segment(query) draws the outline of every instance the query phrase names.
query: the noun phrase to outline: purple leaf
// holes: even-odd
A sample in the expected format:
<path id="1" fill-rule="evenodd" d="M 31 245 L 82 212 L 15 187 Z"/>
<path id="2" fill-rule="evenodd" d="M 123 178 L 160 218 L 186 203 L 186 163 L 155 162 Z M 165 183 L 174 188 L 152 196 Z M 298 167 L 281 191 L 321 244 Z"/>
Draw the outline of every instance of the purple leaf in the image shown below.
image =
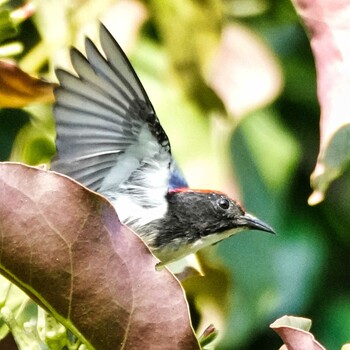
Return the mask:
<path id="1" fill-rule="evenodd" d="M 62 175 L 15 163 L 0 163 L 0 231 L 1 235 L 0 258 L 0 272 L 23 290 L 91 348 L 102 349 L 199 349 L 198 343 L 192 330 L 183 291 L 174 276 L 165 269 L 159 272 L 155 270 L 156 259 L 136 235 L 120 223 L 114 209 L 106 199 Z"/>

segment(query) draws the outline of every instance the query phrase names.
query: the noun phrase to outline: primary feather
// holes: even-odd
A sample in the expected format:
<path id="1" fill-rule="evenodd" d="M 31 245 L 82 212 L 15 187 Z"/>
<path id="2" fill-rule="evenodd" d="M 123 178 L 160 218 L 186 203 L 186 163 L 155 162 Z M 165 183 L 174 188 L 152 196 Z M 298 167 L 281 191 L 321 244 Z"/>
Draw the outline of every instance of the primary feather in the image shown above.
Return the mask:
<path id="1" fill-rule="evenodd" d="M 172 157 L 168 138 L 161 126 L 151 103 L 141 83 L 123 51 L 105 27 L 101 24 L 100 39 L 105 56 L 102 55 L 90 40 L 86 39 L 86 57 L 75 49 L 71 49 L 71 58 L 76 76 L 62 70 L 57 70 L 57 75 L 61 86 L 55 91 L 56 103 L 54 108 L 57 136 L 57 158 L 52 165 L 52 169 L 68 175 L 90 188 L 104 195 L 112 201 L 122 222 L 131 226 L 136 231 L 144 225 L 163 216 L 169 207 L 166 198 L 169 189 L 187 186 Z"/>

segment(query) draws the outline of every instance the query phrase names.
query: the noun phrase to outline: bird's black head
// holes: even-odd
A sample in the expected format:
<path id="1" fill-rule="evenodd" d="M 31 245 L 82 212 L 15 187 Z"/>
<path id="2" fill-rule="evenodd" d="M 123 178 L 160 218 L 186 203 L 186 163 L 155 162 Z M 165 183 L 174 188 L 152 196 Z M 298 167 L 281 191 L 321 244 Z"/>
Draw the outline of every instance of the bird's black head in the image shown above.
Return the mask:
<path id="1" fill-rule="evenodd" d="M 197 251 L 203 247 L 211 245 L 219 241 L 243 230 L 252 229 L 274 233 L 273 229 L 260 220 L 246 213 L 240 204 L 224 194 L 219 192 L 192 190 L 180 190 L 168 192 L 168 211 L 165 217 L 158 222 L 160 231 L 154 243 L 154 247 L 168 247 L 180 251 L 184 249 L 183 245 L 187 244 L 188 249 L 187 253 Z"/>
<path id="2" fill-rule="evenodd" d="M 269 232 L 273 232 L 272 228 L 258 219 L 246 213 L 242 207 L 238 202 L 219 192 L 196 190 L 185 190 L 170 192 L 168 196 L 169 210 L 170 220 L 175 220 L 180 221 L 183 227 L 187 227 L 195 231 L 201 236 L 205 236 L 214 233 L 218 233 L 229 230 L 236 229 L 255 229 Z"/>

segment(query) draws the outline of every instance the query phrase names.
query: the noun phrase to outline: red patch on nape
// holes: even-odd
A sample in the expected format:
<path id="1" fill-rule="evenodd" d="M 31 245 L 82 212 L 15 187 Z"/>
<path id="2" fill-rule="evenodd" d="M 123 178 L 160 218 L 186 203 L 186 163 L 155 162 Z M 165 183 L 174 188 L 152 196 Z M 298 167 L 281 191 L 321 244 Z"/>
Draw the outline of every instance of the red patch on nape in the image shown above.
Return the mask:
<path id="1" fill-rule="evenodd" d="M 230 199 L 240 206 L 245 213 L 246 211 L 244 207 L 241 203 L 241 202 L 228 196 L 228 195 L 220 191 L 215 190 L 201 189 L 192 189 L 186 188 L 188 189 L 182 189 L 182 191 L 186 191 L 186 190 L 190 192 L 204 193 L 208 194 L 213 193 L 218 195 L 222 195 Z"/>
<path id="2" fill-rule="evenodd" d="M 204 193 L 213 193 L 215 194 L 227 196 L 226 194 L 220 191 L 215 190 L 201 189 L 194 189 L 193 192 Z"/>
<path id="3" fill-rule="evenodd" d="M 186 187 L 182 187 L 184 188 L 179 188 L 170 190 L 169 192 L 172 193 L 187 192 L 200 193 L 204 193 L 208 194 L 212 193 L 220 195 L 224 195 L 227 196 L 227 195 L 220 191 L 205 189 L 193 189 Z"/>
<path id="4" fill-rule="evenodd" d="M 173 193 L 188 192 L 192 192 L 194 191 L 187 187 L 180 187 L 182 188 L 178 188 L 169 190 L 169 193 Z"/>
<path id="5" fill-rule="evenodd" d="M 182 187 L 184 188 L 178 188 L 170 190 L 169 193 L 183 193 L 187 192 L 198 193 L 210 194 L 213 193 L 218 195 L 222 195 L 230 199 L 240 206 L 245 213 L 246 211 L 244 207 L 239 201 L 228 196 L 224 193 L 220 191 L 215 190 L 201 189 L 193 189 L 186 187 Z"/>

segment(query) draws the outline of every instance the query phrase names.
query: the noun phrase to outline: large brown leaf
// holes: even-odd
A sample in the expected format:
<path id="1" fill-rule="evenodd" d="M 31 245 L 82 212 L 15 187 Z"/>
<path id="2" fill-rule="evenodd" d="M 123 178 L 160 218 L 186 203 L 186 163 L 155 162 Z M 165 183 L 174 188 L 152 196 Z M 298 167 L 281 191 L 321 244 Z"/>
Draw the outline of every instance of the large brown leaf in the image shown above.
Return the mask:
<path id="1" fill-rule="evenodd" d="M 0 163 L 0 232 L 1 236 L 0 257 L 0 272 L 20 287 L 88 345 L 92 349 L 200 349 L 190 325 L 187 306 L 183 292 L 177 280 L 166 269 L 155 271 L 156 259 L 138 237 L 120 223 L 114 210 L 107 200 L 66 177 L 58 174 L 15 163 Z"/>

